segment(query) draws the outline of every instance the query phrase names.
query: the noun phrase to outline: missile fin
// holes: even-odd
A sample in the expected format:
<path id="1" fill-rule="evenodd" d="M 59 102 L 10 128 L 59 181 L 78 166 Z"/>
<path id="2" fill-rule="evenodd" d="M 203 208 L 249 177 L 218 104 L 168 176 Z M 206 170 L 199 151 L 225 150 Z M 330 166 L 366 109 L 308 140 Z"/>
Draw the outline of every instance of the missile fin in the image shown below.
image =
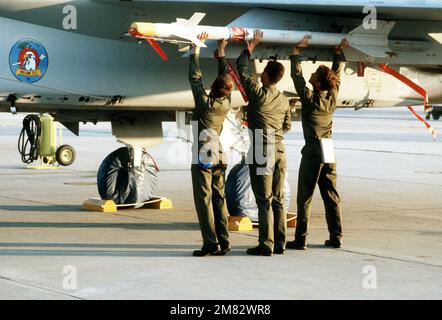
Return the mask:
<path id="1" fill-rule="evenodd" d="M 379 20 L 378 19 L 376 28 L 367 28 L 363 25 L 360 26 L 349 32 L 350 35 L 355 36 L 361 35 L 368 36 L 366 35 L 377 36 L 381 36 L 388 37 L 388 36 L 395 25 L 397 23 L 393 21 L 387 21 Z"/>
<path id="2" fill-rule="evenodd" d="M 178 46 L 179 48 L 179 52 L 186 52 L 190 50 L 190 45 L 188 44 L 179 44 Z"/>
<path id="3" fill-rule="evenodd" d="M 191 40 L 193 44 L 194 43 L 196 46 L 206 48 L 207 46 L 197 38 L 193 36 L 189 38 L 190 42 Z"/>
<path id="4" fill-rule="evenodd" d="M 376 58 L 384 58 L 389 57 L 390 48 L 386 47 L 378 47 L 364 46 L 352 45 L 353 48 L 371 57 Z"/>
<path id="5" fill-rule="evenodd" d="M 187 19 L 177 18 L 176 20 L 176 24 L 188 26 L 197 26 L 203 19 L 206 15 L 206 13 L 197 12 L 193 14 L 193 15 L 190 19 L 186 20 Z"/>
<path id="6" fill-rule="evenodd" d="M 186 52 L 182 55 L 182 58 L 187 58 L 191 55 L 191 51 L 190 50 Z"/>
<path id="7" fill-rule="evenodd" d="M 376 28 L 367 28 L 363 25 L 356 28 L 349 33 L 350 36 L 361 39 L 368 39 L 377 38 L 379 42 L 385 45 L 373 46 L 366 46 L 352 43 L 350 40 L 351 47 L 373 58 L 382 58 L 389 57 L 392 51 L 388 46 L 388 36 L 395 25 L 397 23 L 393 21 L 386 21 L 378 20 Z"/>
<path id="8" fill-rule="evenodd" d="M 188 20 L 191 25 L 196 25 L 200 24 L 200 23 L 206 15 L 206 13 L 205 13 L 198 12 L 194 13 L 192 17 Z"/>
<path id="9" fill-rule="evenodd" d="M 174 37 L 186 40 L 191 42 L 195 45 L 199 47 L 203 47 L 206 48 L 207 46 L 195 36 L 190 34 L 182 33 L 178 33 L 173 35 Z"/>

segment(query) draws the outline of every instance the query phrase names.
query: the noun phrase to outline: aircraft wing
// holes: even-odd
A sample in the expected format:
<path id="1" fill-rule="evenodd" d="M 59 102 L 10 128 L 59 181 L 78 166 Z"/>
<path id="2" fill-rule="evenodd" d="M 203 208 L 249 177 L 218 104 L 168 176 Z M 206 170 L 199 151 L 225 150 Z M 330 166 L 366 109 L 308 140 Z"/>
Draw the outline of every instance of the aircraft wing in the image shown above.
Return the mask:
<path id="1" fill-rule="evenodd" d="M 363 16 L 363 8 L 366 6 L 375 6 L 378 12 L 380 19 L 411 20 L 425 20 L 442 21 L 442 2 L 438 0 L 383 0 L 379 1 L 365 0 L 279 0 L 272 1 L 266 0 L 245 0 L 241 1 L 215 0 L 186 0 L 182 1 L 170 0 L 138 0 L 127 2 L 122 2 L 118 0 L 93 0 L 99 2 L 113 4 L 118 4 L 122 6 L 131 6 L 139 8 L 153 4 L 158 4 L 169 5 L 180 4 L 183 6 L 198 6 L 202 8 L 213 5 L 231 7 L 274 9 L 295 12 L 328 15 L 335 15 L 351 17 L 359 17 Z"/>
<path id="2" fill-rule="evenodd" d="M 195 12 L 204 12 L 209 14 L 203 23 L 218 26 L 224 26 L 237 19 L 251 9 L 268 9 L 309 14 L 318 14 L 324 16 L 334 16 L 361 19 L 364 15 L 363 7 L 375 5 L 379 19 L 390 20 L 407 20 L 442 21 L 442 1 L 436 0 L 383 0 L 374 2 L 370 0 L 281 0 L 271 1 L 267 0 L 237 1 L 213 0 L 186 0 L 182 1 L 158 0 L 137 0 L 131 1 L 109 0 L 76 0 L 68 2 L 64 0 L 20 0 L 14 1 L 0 0 L 0 17 L 8 18 L 57 29 L 63 29 L 63 11 L 67 5 L 73 5 L 77 10 L 78 28 L 72 32 L 108 39 L 122 39 L 133 21 L 170 22 L 176 18 L 188 18 Z"/>

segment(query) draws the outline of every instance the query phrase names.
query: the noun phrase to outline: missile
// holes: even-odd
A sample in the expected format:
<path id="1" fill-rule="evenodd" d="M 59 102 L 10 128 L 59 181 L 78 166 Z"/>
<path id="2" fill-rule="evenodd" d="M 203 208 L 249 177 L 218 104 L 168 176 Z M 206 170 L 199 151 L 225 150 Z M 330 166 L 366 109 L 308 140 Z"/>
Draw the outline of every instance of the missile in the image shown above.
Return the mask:
<path id="1" fill-rule="evenodd" d="M 365 29 L 362 25 L 348 33 L 337 33 L 285 30 L 260 29 L 263 34 L 262 42 L 267 43 L 283 45 L 292 45 L 301 41 L 304 36 L 309 36 L 309 45 L 329 47 L 338 45 L 342 39 L 347 38 L 351 47 L 356 49 L 373 58 L 384 58 L 390 56 L 392 51 L 389 47 L 389 41 L 388 36 L 396 22 L 388 21 L 377 21 L 378 25 L 376 29 Z M 174 43 L 180 45 L 180 51 L 185 51 L 189 49 L 191 44 L 201 47 L 207 47 L 196 37 L 203 32 L 208 34 L 210 40 L 217 40 L 224 39 L 234 42 L 242 42 L 251 40 L 256 29 L 241 27 L 223 27 L 200 25 L 199 24 L 206 14 L 202 13 L 195 13 L 189 20 L 179 19 L 173 23 L 156 23 L 134 22 L 129 29 L 129 34 L 135 37 L 149 39 L 164 42 Z"/>

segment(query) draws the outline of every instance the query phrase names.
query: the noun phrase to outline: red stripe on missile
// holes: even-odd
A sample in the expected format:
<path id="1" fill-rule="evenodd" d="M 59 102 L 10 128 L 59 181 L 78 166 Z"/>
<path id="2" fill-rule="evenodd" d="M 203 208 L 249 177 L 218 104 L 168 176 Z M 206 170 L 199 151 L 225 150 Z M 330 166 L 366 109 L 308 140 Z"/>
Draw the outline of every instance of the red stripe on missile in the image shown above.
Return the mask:
<path id="1" fill-rule="evenodd" d="M 245 40 L 246 39 L 247 33 L 245 28 L 237 27 L 232 27 L 230 28 L 231 36 L 230 40 L 234 41 L 235 42 L 241 42 Z"/>
<path id="2" fill-rule="evenodd" d="M 134 37 L 140 38 L 144 37 L 143 35 L 139 33 L 137 29 L 131 27 L 128 31 L 128 33 Z"/>

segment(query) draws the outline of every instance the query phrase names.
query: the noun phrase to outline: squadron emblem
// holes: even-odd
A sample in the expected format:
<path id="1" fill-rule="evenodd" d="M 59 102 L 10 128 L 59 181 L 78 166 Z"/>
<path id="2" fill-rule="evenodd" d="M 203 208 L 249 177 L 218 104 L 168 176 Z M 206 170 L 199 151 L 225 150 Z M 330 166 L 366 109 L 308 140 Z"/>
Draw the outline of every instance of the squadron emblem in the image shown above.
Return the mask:
<path id="1" fill-rule="evenodd" d="M 32 39 L 24 39 L 17 42 L 12 48 L 10 52 L 9 60 L 11 71 L 19 81 L 30 83 L 34 83 L 42 79 L 46 72 L 48 67 L 48 55 L 46 49 L 39 41 Z"/>

